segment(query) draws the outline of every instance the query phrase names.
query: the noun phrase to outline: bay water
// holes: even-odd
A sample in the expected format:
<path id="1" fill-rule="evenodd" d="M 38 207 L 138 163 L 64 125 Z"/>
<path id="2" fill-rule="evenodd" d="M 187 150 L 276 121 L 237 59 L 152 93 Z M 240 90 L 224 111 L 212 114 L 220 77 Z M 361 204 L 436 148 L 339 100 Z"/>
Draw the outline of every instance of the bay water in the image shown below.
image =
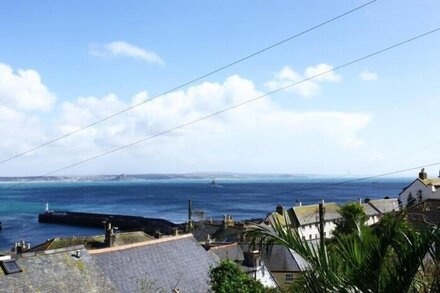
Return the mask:
<path id="1" fill-rule="evenodd" d="M 299 203 L 306 204 L 318 203 L 320 199 L 330 202 L 342 203 L 367 197 L 371 199 L 388 197 L 397 197 L 401 190 L 412 181 L 407 178 L 377 179 L 365 181 L 354 181 L 343 184 L 337 184 L 348 179 L 308 177 L 290 178 L 260 178 L 223 179 L 218 178 L 213 186 L 210 179 L 180 179 L 128 181 L 76 182 L 45 182 L 20 184 L 0 183 L 0 220 L 4 228 L 0 232 L 0 250 L 10 249 L 13 244 L 21 239 L 30 242 L 32 246 L 54 237 L 61 237 L 104 234 L 102 229 L 38 223 L 38 214 L 44 211 L 47 202 L 51 210 L 55 210 L 132 215 L 166 219 L 176 223 L 182 223 L 187 219 L 188 199 L 192 200 L 194 210 L 203 211 L 205 219 L 221 219 L 224 214 L 229 214 L 238 220 L 256 218 L 263 218 L 279 204 L 289 208 Z"/>

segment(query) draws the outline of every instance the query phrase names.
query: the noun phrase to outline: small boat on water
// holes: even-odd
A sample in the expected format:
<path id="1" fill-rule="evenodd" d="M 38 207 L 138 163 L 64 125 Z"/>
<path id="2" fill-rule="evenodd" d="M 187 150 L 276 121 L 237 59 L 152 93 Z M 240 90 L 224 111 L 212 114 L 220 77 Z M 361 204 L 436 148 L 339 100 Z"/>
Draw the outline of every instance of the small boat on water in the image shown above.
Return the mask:
<path id="1" fill-rule="evenodd" d="M 223 187 L 223 186 L 216 183 L 215 179 L 213 179 L 210 184 L 210 187 Z"/>

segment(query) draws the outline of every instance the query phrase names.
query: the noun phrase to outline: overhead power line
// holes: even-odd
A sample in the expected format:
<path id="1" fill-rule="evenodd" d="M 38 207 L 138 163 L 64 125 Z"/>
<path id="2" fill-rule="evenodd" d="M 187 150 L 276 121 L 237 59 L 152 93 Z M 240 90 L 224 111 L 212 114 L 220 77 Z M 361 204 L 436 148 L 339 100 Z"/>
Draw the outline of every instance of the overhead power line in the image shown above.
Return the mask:
<path id="1" fill-rule="evenodd" d="M 348 184 L 355 183 L 362 181 L 365 181 L 382 177 L 390 176 L 393 175 L 421 169 L 440 165 L 440 162 L 436 162 L 423 165 L 397 170 L 370 176 L 358 178 L 350 179 L 348 180 L 331 183 L 320 184 L 312 187 L 296 188 L 294 190 L 282 192 L 273 195 L 279 195 L 297 192 L 306 191 L 319 190 L 323 188 L 336 186 Z"/>
<path id="2" fill-rule="evenodd" d="M 312 80 L 329 73 L 336 71 L 354 64 L 398 47 L 421 38 L 432 34 L 439 31 L 440 27 L 410 38 L 385 48 L 363 56 L 335 67 L 334 68 L 312 76 L 290 84 L 270 92 L 257 96 L 236 104 L 188 122 L 181 124 L 177 126 L 157 133 L 123 146 L 119 147 L 113 149 L 66 166 L 47 173 L 28 181 L 19 183 L 8 187 L 8 189 L 25 183 L 30 181 L 34 181 L 74 167 L 119 151 L 153 139 L 162 135 L 167 134 L 185 127 L 195 124 L 199 122 L 221 114 L 240 107 L 263 98 L 293 87 L 299 84 Z M 367 178 L 374 178 L 394 174 L 392 173 L 387 173 L 376 176 L 371 176 Z M 415 168 L 404 169 L 406 170 L 393 171 L 399 173 L 406 171 L 413 170 Z M 440 164 L 440 162 L 425 166 L 427 167 Z M 365 178 L 361 180 L 366 180 Z M 419 168 L 421 167 L 414 167 Z"/>
<path id="3" fill-rule="evenodd" d="M 0 161 L 0 165 L 10 161 L 47 146 L 53 143 L 64 139 L 75 134 L 120 115 L 163 96 L 187 86 L 226 69 L 244 61 L 250 59 L 267 51 L 290 41 L 337 20 L 361 9 L 379 0 L 373 0 L 334 17 L 289 37 L 257 51 L 236 60 L 202 75 L 166 91 L 154 97 L 133 105 L 103 118 L 95 121 L 85 126 L 48 141 Z"/>

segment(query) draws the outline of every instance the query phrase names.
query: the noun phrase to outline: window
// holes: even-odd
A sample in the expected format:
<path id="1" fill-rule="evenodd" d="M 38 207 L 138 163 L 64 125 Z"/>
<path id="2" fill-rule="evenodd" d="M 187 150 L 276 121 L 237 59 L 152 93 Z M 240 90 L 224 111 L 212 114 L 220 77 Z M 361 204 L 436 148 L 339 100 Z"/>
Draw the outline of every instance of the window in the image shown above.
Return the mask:
<path id="1" fill-rule="evenodd" d="M 285 274 L 285 283 L 292 283 L 294 280 L 294 275 L 290 273 L 286 273 L 288 274 Z"/>
<path id="2" fill-rule="evenodd" d="M 310 233 L 309 235 L 309 239 L 312 239 L 312 235 Z"/>
<path id="3" fill-rule="evenodd" d="M 9 260 L 5 261 L 2 261 L 1 264 L 2 268 L 6 275 L 16 273 L 18 273 L 22 271 L 18 266 L 15 260 Z"/>
<path id="4" fill-rule="evenodd" d="M 318 238 L 318 234 L 315 234 L 315 238 L 317 239 Z"/>

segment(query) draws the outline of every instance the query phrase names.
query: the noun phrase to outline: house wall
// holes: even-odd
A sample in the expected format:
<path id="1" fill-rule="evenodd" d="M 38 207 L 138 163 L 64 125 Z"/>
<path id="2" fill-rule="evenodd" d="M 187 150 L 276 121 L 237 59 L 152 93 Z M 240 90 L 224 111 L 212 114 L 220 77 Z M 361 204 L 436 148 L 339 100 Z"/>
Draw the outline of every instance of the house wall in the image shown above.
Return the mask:
<path id="1" fill-rule="evenodd" d="M 286 282 L 286 274 L 292 274 L 293 276 L 294 281 L 300 273 L 294 272 L 272 272 L 273 277 L 275 278 L 280 288 L 285 289 L 289 287 L 294 282 Z"/>
<path id="2" fill-rule="evenodd" d="M 277 286 L 277 284 L 273 276 L 270 272 L 265 265 L 261 265 L 256 268 L 255 277 L 255 279 L 259 281 L 265 287 L 272 288 L 276 288 Z"/>
<path id="3" fill-rule="evenodd" d="M 313 223 L 311 224 L 305 225 L 298 227 L 298 231 L 301 237 L 307 240 L 314 239 L 318 239 L 320 238 L 319 231 L 319 223 Z M 325 239 L 326 238 L 330 238 L 333 236 L 333 232 L 336 226 L 336 225 L 334 221 L 325 221 L 324 226 Z"/>
<path id="4" fill-rule="evenodd" d="M 412 197 L 416 199 L 414 203 L 418 203 L 418 194 L 419 190 L 421 190 L 423 198 L 431 197 L 440 198 L 440 191 L 436 190 L 434 186 L 427 186 L 420 181 L 421 180 L 416 180 L 401 193 L 399 197 L 404 207 L 405 206 L 406 206 L 408 202 L 408 197 L 411 192 L 412 196 Z"/>
<path id="5" fill-rule="evenodd" d="M 368 226 L 370 226 L 378 222 L 379 221 L 379 217 L 376 215 L 372 215 L 374 216 L 369 216 L 368 219 L 365 224 Z"/>

